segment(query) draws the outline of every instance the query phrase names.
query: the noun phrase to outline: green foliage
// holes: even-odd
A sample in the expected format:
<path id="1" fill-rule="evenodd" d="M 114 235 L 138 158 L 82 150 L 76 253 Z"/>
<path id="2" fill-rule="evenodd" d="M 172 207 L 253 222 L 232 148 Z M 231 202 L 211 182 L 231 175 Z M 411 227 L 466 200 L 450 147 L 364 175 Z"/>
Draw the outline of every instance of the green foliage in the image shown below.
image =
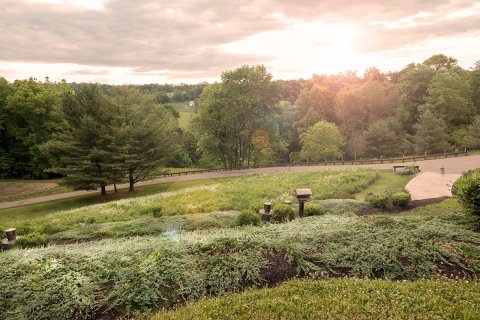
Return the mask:
<path id="1" fill-rule="evenodd" d="M 283 319 L 327 320 L 340 319 L 433 319 L 475 319 L 480 317 L 480 310 L 475 304 L 480 291 L 478 284 L 465 281 L 422 280 L 411 282 L 403 282 L 379 280 L 351 279 L 333 279 L 331 280 L 293 280 L 274 288 L 256 290 L 252 289 L 240 294 L 235 294 L 215 299 L 206 299 L 195 302 L 191 302 L 175 310 L 163 310 L 155 316 L 152 320 L 183 319 L 195 319 L 199 320 L 216 319 L 236 320 L 248 319 L 269 320 L 279 315 Z"/>
<path id="2" fill-rule="evenodd" d="M 416 132 L 414 137 L 415 143 L 415 148 L 418 153 L 422 153 L 426 152 L 431 154 L 442 153 L 449 148 L 448 137 L 446 130 L 447 128 L 444 120 L 441 119 L 434 115 L 431 111 L 427 110 L 420 115 L 418 122 L 415 126 Z"/>
<path id="3" fill-rule="evenodd" d="M 199 138 L 199 145 L 204 152 L 217 159 L 227 168 L 237 168 L 243 165 L 249 160 L 254 159 L 257 153 L 264 148 L 279 144 L 274 140 L 279 140 L 278 128 L 269 117 L 271 106 L 278 102 L 271 81 L 271 76 L 263 66 L 243 66 L 237 69 L 222 73 L 222 82 L 209 85 L 205 88 L 199 99 L 199 106 L 195 117 L 192 121 Z M 256 141 L 255 136 L 259 137 L 261 141 Z"/>
<path id="4" fill-rule="evenodd" d="M 112 308 L 125 314 L 137 310 L 147 310 L 173 306 L 185 299 L 190 300 L 207 296 L 239 291 L 251 286 L 271 284 L 277 279 L 288 279 L 300 274 L 310 277 L 346 276 L 394 279 L 413 279 L 441 277 L 444 272 L 443 264 L 449 264 L 448 275 L 454 270 L 472 277 L 480 275 L 480 235 L 472 230 L 475 226 L 474 222 L 455 212 L 460 207 L 453 201 L 412 210 L 408 215 L 380 215 L 361 217 L 349 213 L 329 214 L 329 207 L 341 201 L 353 209 L 353 200 L 335 200 L 335 203 L 322 202 L 328 214 L 297 220 L 284 224 L 269 224 L 224 230 L 220 229 L 185 233 L 171 229 L 158 236 L 115 239 L 72 245 L 7 251 L 0 254 L 0 279 L 6 299 L 0 299 L 0 315 L 18 318 L 42 318 L 71 319 L 73 314 L 94 318 L 94 310 Z M 282 263 L 284 268 L 278 269 L 278 263 Z"/>
<path id="5" fill-rule="evenodd" d="M 240 213 L 237 218 L 237 222 L 236 222 L 238 226 L 254 225 L 255 226 L 259 225 L 261 223 L 261 219 L 259 214 L 252 211 L 249 211 L 245 210 Z"/>
<path id="6" fill-rule="evenodd" d="M 131 198 L 86 206 L 71 210 L 57 212 L 38 218 L 14 222 L 17 229 L 22 228 L 31 232 L 41 232 L 51 235 L 58 232 L 77 228 L 94 219 L 95 223 L 116 222 L 161 215 L 166 216 L 191 214 L 233 210 L 240 211 L 247 209 L 256 204 L 262 204 L 267 199 L 274 201 L 283 201 L 291 197 L 289 191 L 303 185 L 309 186 L 313 192 L 313 200 L 325 199 L 345 194 L 354 194 L 364 189 L 371 184 L 378 178 L 378 174 L 372 170 L 355 170 L 330 171 L 261 175 L 257 175 L 218 180 L 217 184 L 208 184 L 169 192 L 165 192 L 143 197 Z M 0 226 L 6 228 L 10 226 L 11 222 Z"/>
<path id="7" fill-rule="evenodd" d="M 24 236 L 22 236 L 15 242 L 15 246 L 17 246 L 21 248 L 26 248 L 33 247 L 44 246 L 48 245 L 49 241 L 49 239 L 48 235 L 39 233 L 31 233 Z"/>
<path id="8" fill-rule="evenodd" d="M 294 208 L 290 205 L 281 203 L 277 204 L 275 204 L 273 208 L 273 212 L 271 217 L 271 221 L 281 223 L 285 222 L 292 221 L 296 216 Z"/>
<path id="9" fill-rule="evenodd" d="M 320 204 L 311 203 L 307 203 L 305 206 L 304 211 L 304 216 L 317 216 L 325 214 L 326 211 L 325 210 Z"/>
<path id="10" fill-rule="evenodd" d="M 134 188 L 134 183 L 151 178 L 156 171 L 177 153 L 177 143 L 178 137 L 175 131 L 178 126 L 176 121 L 167 110 L 155 104 L 154 97 L 143 94 L 131 86 L 122 86 L 115 88 L 113 97 L 111 99 L 115 116 L 113 123 L 115 132 L 113 134 L 111 150 L 113 154 L 112 166 L 118 166 L 113 174 L 116 179 L 117 174 L 121 178 L 128 175 L 131 192 Z"/>
<path id="11" fill-rule="evenodd" d="M 391 197 L 392 204 L 395 206 L 404 207 L 408 206 L 411 200 L 411 195 L 407 192 L 399 192 L 392 194 Z"/>
<path id="12" fill-rule="evenodd" d="M 301 136 L 300 140 L 302 145 L 302 149 L 300 152 L 300 159 L 308 161 L 323 161 L 326 159 L 336 159 L 342 156 L 342 148 L 345 144 L 343 138 L 335 124 L 322 120 L 317 123 Z"/>
<path id="13" fill-rule="evenodd" d="M 335 114 L 332 106 L 334 103 L 334 94 L 326 87 L 319 84 L 314 84 L 311 86 L 306 86 L 300 93 L 297 100 L 295 102 L 297 120 L 294 125 L 300 133 L 304 133 L 318 122 L 323 120 L 331 123 L 335 121 Z"/>
<path id="14" fill-rule="evenodd" d="M 390 193 L 386 192 L 379 194 L 373 194 L 368 196 L 366 200 L 368 202 L 374 207 L 376 208 L 385 209 L 387 208 L 391 201 L 391 197 Z"/>
<path id="15" fill-rule="evenodd" d="M 379 157 L 390 157 L 401 153 L 403 141 L 403 134 L 400 125 L 396 119 L 391 117 L 389 118 L 383 119 L 371 124 L 365 134 L 366 151 L 370 156 Z"/>
<path id="16" fill-rule="evenodd" d="M 300 153 L 300 159 L 307 161 L 323 161 L 326 159 L 336 159 L 342 156 L 342 152 L 341 150 L 344 145 L 344 141 L 342 136 L 335 124 L 320 120 L 305 133 L 301 136 L 301 141 L 302 149 Z"/>
<path id="17" fill-rule="evenodd" d="M 82 86 L 78 92 L 68 92 L 62 98 L 62 108 L 63 116 L 68 124 L 68 129 L 58 135 L 45 146 L 46 151 L 60 158 L 61 164 L 53 171 L 66 176 L 63 183 L 76 189 L 92 190 L 102 186 L 102 194 L 106 185 L 113 182 L 117 182 L 117 168 L 112 166 L 112 157 L 113 151 L 108 148 L 113 145 L 114 127 L 114 114 L 113 109 L 107 98 L 100 90 L 98 85 L 90 84 Z"/>
<path id="18" fill-rule="evenodd" d="M 469 124 L 472 118 L 475 114 L 475 110 L 472 98 L 472 90 L 467 73 L 456 69 L 451 69 L 453 70 L 437 72 L 431 81 L 427 89 L 428 95 L 425 100 L 425 104 L 419 109 L 429 110 L 434 114 L 444 120 L 448 128 L 451 130 L 461 125 Z"/>
<path id="19" fill-rule="evenodd" d="M 480 115 L 476 115 L 478 116 L 475 116 L 474 121 L 467 127 L 466 134 L 463 139 L 462 144 L 466 147 L 470 149 L 480 149 Z"/>
<path id="20" fill-rule="evenodd" d="M 480 216 L 480 169 L 476 169 L 465 173 L 457 180 L 452 188 L 452 192 L 457 196 L 459 201 L 465 209 L 473 215 Z"/>
<path id="21" fill-rule="evenodd" d="M 43 83 L 31 78 L 27 80 L 16 80 L 12 85 L 0 77 L 0 177 L 35 178 L 47 178 L 45 171 L 55 164 L 57 160 L 39 149 L 41 145 L 51 139 L 52 135 L 65 129 L 65 124 L 60 112 L 59 103 L 60 97 L 68 88 L 65 82 L 53 83 L 47 80 Z"/>

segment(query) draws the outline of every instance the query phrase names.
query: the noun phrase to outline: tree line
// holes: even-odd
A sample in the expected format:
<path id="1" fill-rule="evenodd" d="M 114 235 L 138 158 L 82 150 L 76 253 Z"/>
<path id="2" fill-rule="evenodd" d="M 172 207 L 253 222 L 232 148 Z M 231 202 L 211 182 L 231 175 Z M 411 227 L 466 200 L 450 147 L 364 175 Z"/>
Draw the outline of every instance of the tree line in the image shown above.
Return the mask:
<path id="1" fill-rule="evenodd" d="M 187 166 L 236 168 L 251 164 L 296 161 L 321 161 L 341 158 L 386 157 L 418 153 L 438 153 L 457 148 L 480 148 L 480 61 L 468 71 L 459 67 L 455 59 L 437 54 L 421 63 L 410 64 L 398 72 L 383 73 L 375 68 L 368 69 L 362 76 L 349 72 L 333 75 L 315 75 L 309 80 L 274 80 L 264 66 L 245 66 L 222 73 L 220 83 L 170 86 L 154 84 L 137 86 L 119 86 L 42 81 L 32 79 L 9 82 L 0 77 L 0 177 L 43 178 L 56 175 L 65 177 L 66 183 L 81 189 L 91 189 L 128 181 L 132 190 L 136 182 L 150 177 L 164 166 L 183 167 Z M 197 100 L 197 106 L 188 129 L 178 128 L 178 112 L 167 103 L 182 100 Z"/>
<path id="2" fill-rule="evenodd" d="M 342 157 L 353 159 L 439 153 L 463 148 L 480 149 L 480 61 L 470 70 L 462 69 L 453 58 L 442 55 L 435 55 L 419 64 L 410 64 L 398 72 L 383 73 L 376 68 L 369 68 L 362 77 L 351 71 L 335 75 L 314 75 L 310 80 L 272 81 L 271 76 L 263 66 L 250 67 L 246 66 L 222 74 L 222 82 L 207 86 L 199 99 L 199 108 L 192 127 L 199 140 L 199 146 L 204 153 L 229 168 L 258 163 L 298 161 L 320 161 L 337 159 Z M 260 129 L 269 140 L 268 145 L 256 145 L 254 138 Z"/>

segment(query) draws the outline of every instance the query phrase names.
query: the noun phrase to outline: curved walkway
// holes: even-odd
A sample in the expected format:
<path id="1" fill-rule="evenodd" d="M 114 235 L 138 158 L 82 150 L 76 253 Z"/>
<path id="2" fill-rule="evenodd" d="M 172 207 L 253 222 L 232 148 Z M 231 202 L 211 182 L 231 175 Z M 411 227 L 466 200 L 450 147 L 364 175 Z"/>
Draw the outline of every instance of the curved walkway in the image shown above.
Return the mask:
<path id="1" fill-rule="evenodd" d="M 415 163 L 423 173 L 411 180 L 413 184 L 413 197 L 423 197 L 423 190 L 427 190 L 432 189 L 432 195 L 427 198 L 435 198 L 443 195 L 445 182 L 441 179 L 434 175 L 421 177 L 426 173 L 437 173 L 441 176 L 439 172 L 441 167 L 445 168 L 445 175 L 453 179 L 449 174 L 457 174 L 457 178 L 462 172 L 480 167 L 480 155 L 421 161 Z M 378 169 L 392 169 L 392 165 L 411 165 L 414 163 L 387 163 L 385 164 L 345 165 L 278 167 L 225 171 L 161 178 L 151 180 L 137 183 L 136 186 L 141 186 L 180 181 L 219 178 L 258 174 L 297 172 L 310 172 L 333 169 L 367 168 Z M 10 208 L 68 198 L 95 193 L 99 191 L 76 191 L 35 198 L 9 202 L 0 203 L 0 209 Z M 117 185 L 118 188 L 128 188 L 127 184 Z M 437 184 L 442 187 L 434 188 L 432 186 Z M 107 190 L 113 190 L 113 187 L 107 187 Z"/>
<path id="2" fill-rule="evenodd" d="M 453 173 L 447 174 L 442 175 L 441 173 L 433 172 L 422 172 L 411 180 L 409 182 L 406 186 L 406 188 L 410 193 L 412 197 L 412 200 L 419 200 L 443 197 L 445 196 L 448 197 L 452 196 L 451 189 L 453 184 L 460 176 L 460 174 Z"/>

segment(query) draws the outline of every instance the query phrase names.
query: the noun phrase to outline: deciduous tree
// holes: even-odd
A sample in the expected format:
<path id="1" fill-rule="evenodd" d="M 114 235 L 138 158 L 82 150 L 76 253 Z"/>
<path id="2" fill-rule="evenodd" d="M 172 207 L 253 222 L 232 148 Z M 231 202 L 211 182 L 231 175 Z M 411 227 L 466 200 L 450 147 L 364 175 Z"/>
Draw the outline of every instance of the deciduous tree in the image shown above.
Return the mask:
<path id="1" fill-rule="evenodd" d="M 335 124 L 321 120 L 309 129 L 301 137 L 301 142 L 302 148 L 300 152 L 300 159 L 307 161 L 322 161 L 326 159 L 336 159 L 342 156 L 342 149 L 344 145 L 344 139 Z"/>

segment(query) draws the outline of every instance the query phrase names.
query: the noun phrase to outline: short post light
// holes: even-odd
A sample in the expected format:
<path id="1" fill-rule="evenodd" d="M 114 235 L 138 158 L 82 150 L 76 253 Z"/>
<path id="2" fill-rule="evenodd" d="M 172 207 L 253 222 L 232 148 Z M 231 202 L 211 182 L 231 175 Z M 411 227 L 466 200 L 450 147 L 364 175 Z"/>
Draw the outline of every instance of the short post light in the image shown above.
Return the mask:
<path id="1" fill-rule="evenodd" d="M 271 202 L 264 202 L 264 208 L 259 211 L 260 214 L 263 221 L 269 221 L 271 218 L 273 212 L 272 211 L 272 206 Z"/>
<path id="2" fill-rule="evenodd" d="M 2 246 L 4 250 L 6 250 L 11 249 L 16 241 L 17 240 L 20 238 L 16 233 L 16 229 L 15 228 L 12 228 L 5 230 L 5 233 L 7 237 L 7 238 L 2 239 Z"/>
<path id="3" fill-rule="evenodd" d="M 311 189 L 307 188 L 302 188 L 300 189 L 295 189 L 294 191 L 294 195 L 297 199 L 299 202 L 299 217 L 303 217 L 304 213 L 304 203 L 309 200 L 312 194 L 312 193 Z"/>

